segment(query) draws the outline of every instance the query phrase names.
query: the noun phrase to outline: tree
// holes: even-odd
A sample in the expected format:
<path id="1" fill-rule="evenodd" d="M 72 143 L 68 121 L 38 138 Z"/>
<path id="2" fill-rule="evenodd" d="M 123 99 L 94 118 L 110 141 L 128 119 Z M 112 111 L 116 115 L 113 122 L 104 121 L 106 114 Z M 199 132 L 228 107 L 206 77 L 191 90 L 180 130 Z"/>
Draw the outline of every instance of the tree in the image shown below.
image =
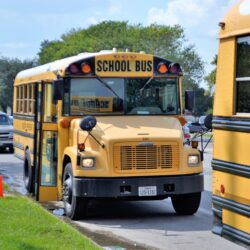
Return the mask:
<path id="1" fill-rule="evenodd" d="M 13 97 L 13 86 L 14 80 L 18 72 L 25 69 L 33 67 L 35 65 L 35 61 L 33 60 L 24 60 L 22 61 L 18 59 L 11 59 L 2 57 L 1 59 L 0 57 L 0 108 L 5 112 L 7 111 L 7 107 L 12 107 Z"/>
<path id="2" fill-rule="evenodd" d="M 95 25 L 93 25 L 86 29 L 73 29 L 69 32 L 62 35 L 60 40 L 46 41 L 42 42 L 38 60 L 39 64 L 47 63 L 55 60 L 85 52 L 91 52 L 116 48 L 121 51 L 128 49 L 131 51 L 143 51 L 180 63 L 184 73 L 183 90 L 190 88 L 198 88 L 199 84 L 203 78 L 204 70 L 203 62 L 195 50 L 194 46 L 187 43 L 184 33 L 184 31 L 178 24 L 172 27 L 163 25 L 159 25 L 153 24 L 149 26 L 145 27 L 140 24 L 136 25 L 130 25 L 126 22 L 110 21 L 105 21 Z"/>
<path id="3" fill-rule="evenodd" d="M 211 96 L 213 96 L 214 89 L 216 81 L 216 75 L 217 59 L 217 55 L 215 55 L 211 63 L 210 64 L 214 66 L 214 68 L 209 74 L 204 77 L 204 79 L 207 83 L 208 87 L 208 94 Z"/>

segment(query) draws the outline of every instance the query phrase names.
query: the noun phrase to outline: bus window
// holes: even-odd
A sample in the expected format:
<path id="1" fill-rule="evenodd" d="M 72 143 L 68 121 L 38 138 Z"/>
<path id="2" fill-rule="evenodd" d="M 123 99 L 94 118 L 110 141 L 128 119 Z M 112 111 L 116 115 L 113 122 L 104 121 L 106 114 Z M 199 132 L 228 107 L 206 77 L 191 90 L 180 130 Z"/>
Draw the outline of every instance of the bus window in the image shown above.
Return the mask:
<path id="1" fill-rule="evenodd" d="M 42 148 L 42 156 L 41 161 L 42 159 L 41 178 L 41 185 L 44 186 L 56 186 L 56 175 L 57 155 L 57 134 L 56 132 L 48 131 L 44 131 L 43 133 Z"/>
<path id="2" fill-rule="evenodd" d="M 124 85 L 124 79 L 96 79 L 71 79 L 70 97 L 71 115 L 83 115 L 86 113 L 108 113 L 115 112 L 119 113 L 123 112 L 123 107 Z"/>
<path id="3" fill-rule="evenodd" d="M 127 79 L 127 92 L 126 96 L 127 102 L 127 113 L 130 114 L 177 114 L 179 110 L 179 104 L 177 96 L 178 92 L 178 88 L 177 79 L 155 78 L 153 79 Z"/>
<path id="4" fill-rule="evenodd" d="M 237 39 L 237 69 L 236 80 L 237 87 L 236 108 L 236 113 L 250 113 L 250 36 L 245 36 L 247 37 L 241 37 Z"/>
<path id="5" fill-rule="evenodd" d="M 56 122 L 57 118 L 56 111 L 56 104 L 55 106 L 52 102 L 52 84 L 45 84 L 44 89 L 44 110 L 43 121 L 46 122 Z"/>

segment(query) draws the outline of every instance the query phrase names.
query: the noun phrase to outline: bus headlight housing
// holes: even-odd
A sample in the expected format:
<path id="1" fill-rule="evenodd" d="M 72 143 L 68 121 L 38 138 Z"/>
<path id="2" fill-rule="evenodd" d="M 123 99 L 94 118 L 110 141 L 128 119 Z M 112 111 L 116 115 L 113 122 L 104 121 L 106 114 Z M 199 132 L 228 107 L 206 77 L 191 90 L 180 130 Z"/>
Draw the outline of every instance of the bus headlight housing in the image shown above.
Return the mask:
<path id="1" fill-rule="evenodd" d="M 85 157 L 87 158 L 82 158 L 82 167 L 87 169 L 91 169 L 95 168 L 95 158 L 91 157 Z"/>
<path id="2" fill-rule="evenodd" d="M 199 163 L 199 155 L 189 155 L 188 158 L 188 165 L 193 166 L 197 166 Z"/>

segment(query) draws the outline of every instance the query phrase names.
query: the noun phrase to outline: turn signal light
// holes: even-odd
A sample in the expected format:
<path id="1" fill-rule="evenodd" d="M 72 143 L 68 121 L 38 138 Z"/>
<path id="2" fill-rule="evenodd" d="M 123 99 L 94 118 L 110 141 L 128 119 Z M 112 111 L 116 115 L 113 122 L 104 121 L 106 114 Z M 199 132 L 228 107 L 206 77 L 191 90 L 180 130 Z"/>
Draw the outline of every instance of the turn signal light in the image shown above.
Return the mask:
<path id="1" fill-rule="evenodd" d="M 84 151 L 85 149 L 85 144 L 83 143 L 79 143 L 78 146 L 78 150 L 80 151 Z"/>
<path id="2" fill-rule="evenodd" d="M 81 69 L 84 74 L 89 74 L 91 72 L 91 68 L 89 64 L 85 63 L 84 62 L 81 66 Z"/>
<path id="3" fill-rule="evenodd" d="M 158 71 L 160 74 L 164 74 L 167 73 L 168 69 L 167 65 L 164 63 L 159 63 L 158 66 Z"/>
<path id="4" fill-rule="evenodd" d="M 66 118 L 62 118 L 64 119 L 60 120 L 60 126 L 63 128 L 69 128 L 70 124 L 70 120 Z"/>
<path id="5" fill-rule="evenodd" d="M 198 141 L 191 141 L 191 144 L 192 148 L 198 148 Z"/>
<path id="6" fill-rule="evenodd" d="M 220 191 L 223 195 L 225 192 L 225 187 L 222 183 L 220 187 Z"/>
<path id="7" fill-rule="evenodd" d="M 179 121 L 182 127 L 183 126 L 187 123 L 187 122 L 185 118 L 181 116 L 178 116 L 177 118 Z"/>
<path id="8" fill-rule="evenodd" d="M 69 68 L 69 70 L 71 74 L 75 74 L 79 72 L 79 70 L 76 64 L 71 64 Z"/>
<path id="9" fill-rule="evenodd" d="M 171 63 L 169 66 L 169 72 L 173 74 L 177 74 L 181 72 L 181 69 L 179 64 L 177 63 Z"/>

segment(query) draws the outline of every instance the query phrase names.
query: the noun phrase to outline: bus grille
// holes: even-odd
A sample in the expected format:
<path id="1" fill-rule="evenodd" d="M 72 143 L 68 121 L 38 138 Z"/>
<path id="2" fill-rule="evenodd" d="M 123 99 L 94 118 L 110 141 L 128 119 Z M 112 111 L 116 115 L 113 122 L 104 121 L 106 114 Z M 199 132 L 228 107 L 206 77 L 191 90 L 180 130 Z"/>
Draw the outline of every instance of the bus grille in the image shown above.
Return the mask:
<path id="1" fill-rule="evenodd" d="M 170 144 L 162 145 L 143 146 L 137 145 L 114 145 L 114 164 L 115 170 L 119 171 L 134 170 L 153 170 L 179 168 L 179 148 L 177 143 L 168 143 Z"/>

